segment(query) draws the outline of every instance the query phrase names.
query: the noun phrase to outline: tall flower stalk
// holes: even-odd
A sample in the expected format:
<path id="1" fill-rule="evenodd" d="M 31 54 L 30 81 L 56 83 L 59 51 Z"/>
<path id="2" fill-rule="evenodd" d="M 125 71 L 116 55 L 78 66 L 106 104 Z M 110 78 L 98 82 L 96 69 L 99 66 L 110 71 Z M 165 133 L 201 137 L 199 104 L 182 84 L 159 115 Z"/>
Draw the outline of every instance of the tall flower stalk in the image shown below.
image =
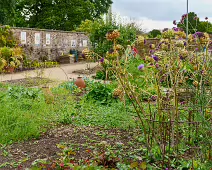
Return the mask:
<path id="1" fill-rule="evenodd" d="M 210 72 L 211 54 L 210 56 L 207 49 L 211 41 L 206 33 L 198 33 L 189 36 L 189 41 L 184 41 L 185 35 L 182 31 L 168 30 L 162 35 L 159 45 L 151 45 L 152 51 L 145 58 L 142 63 L 138 64 L 137 68 L 143 76 L 137 76 L 143 81 L 150 83 L 155 88 L 156 98 L 156 102 L 151 103 L 152 98 L 151 94 L 148 90 L 140 88 L 132 80 L 136 82 L 132 74 L 129 73 L 127 68 L 130 61 L 128 59 L 129 57 L 127 52 L 122 53 L 124 57 L 122 56 L 120 51 L 115 49 L 117 45 L 115 39 L 114 42 L 113 49 L 116 56 L 112 61 L 113 65 L 112 69 L 127 98 L 131 101 L 133 107 L 141 124 L 141 128 L 143 132 L 148 153 L 154 154 L 153 146 L 157 145 L 162 156 L 161 168 L 165 168 L 167 164 L 170 166 L 168 157 L 173 153 L 176 160 L 183 156 L 180 150 L 182 150 L 184 146 L 182 145 L 188 146 L 192 150 L 194 146 L 196 146 L 194 142 L 203 131 L 207 131 L 206 137 L 209 143 L 209 126 L 208 122 L 212 117 L 206 117 L 206 110 L 211 110 L 209 106 L 211 102 L 211 99 L 204 97 L 207 96 L 205 88 L 211 85 L 208 78 Z M 189 43 L 195 43 L 201 48 L 207 48 L 204 52 L 197 53 L 195 50 L 190 49 Z M 147 104 L 141 98 L 142 94 L 146 94 L 150 97 Z M 144 39 L 138 38 L 138 44 L 144 45 Z M 212 148 L 208 145 L 204 150 L 203 154 L 209 151 Z M 189 143 L 185 144 L 186 140 Z M 172 39 L 174 37 L 177 39 Z M 199 144 L 203 142 L 202 140 Z"/>

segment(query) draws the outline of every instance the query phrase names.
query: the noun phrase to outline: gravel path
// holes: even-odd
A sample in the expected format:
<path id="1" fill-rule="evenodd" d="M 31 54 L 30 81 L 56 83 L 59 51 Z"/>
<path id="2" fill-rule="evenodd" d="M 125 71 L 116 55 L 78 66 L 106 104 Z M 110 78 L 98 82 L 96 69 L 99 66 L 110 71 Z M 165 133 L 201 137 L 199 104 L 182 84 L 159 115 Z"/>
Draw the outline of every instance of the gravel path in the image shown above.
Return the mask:
<path id="1" fill-rule="evenodd" d="M 11 80 L 22 79 L 32 77 L 40 77 L 47 78 L 59 81 L 66 81 L 70 79 L 76 79 L 79 75 L 71 72 L 84 69 L 91 68 L 93 68 L 99 64 L 97 63 L 75 63 L 73 64 L 69 64 L 61 65 L 58 67 L 51 68 L 47 68 L 43 70 L 33 70 L 21 72 L 19 72 L 11 74 L 0 74 L 0 82 L 3 81 Z M 91 75 L 85 75 L 88 77 L 93 76 Z M 84 75 L 83 75 L 80 76 L 86 76 Z"/>

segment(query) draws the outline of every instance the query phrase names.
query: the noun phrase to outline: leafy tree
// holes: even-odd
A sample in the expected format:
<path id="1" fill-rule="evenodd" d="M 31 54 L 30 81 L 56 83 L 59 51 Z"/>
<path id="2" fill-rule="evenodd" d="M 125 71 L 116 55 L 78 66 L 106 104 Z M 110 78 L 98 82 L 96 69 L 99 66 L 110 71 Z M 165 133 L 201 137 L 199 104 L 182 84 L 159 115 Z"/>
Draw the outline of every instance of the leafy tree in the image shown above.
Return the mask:
<path id="1" fill-rule="evenodd" d="M 24 24 L 30 27 L 42 28 L 49 29 L 72 30 L 79 25 L 83 20 L 88 19 L 93 20 L 99 17 L 103 14 L 106 13 L 109 7 L 113 2 L 110 0 L 19 0 L 17 7 L 17 11 L 22 14 L 25 18 L 25 24 L 22 20 L 18 22 L 18 25 Z"/>
<path id="2" fill-rule="evenodd" d="M 199 18 L 198 18 L 196 13 L 192 12 L 191 11 L 188 15 L 188 27 L 189 33 L 193 33 L 192 34 L 196 32 L 197 30 L 197 25 L 200 23 Z M 183 15 L 179 23 L 177 24 L 178 28 L 182 28 L 186 33 L 187 18 L 187 16 L 185 15 Z"/>
<path id="3" fill-rule="evenodd" d="M 212 23 L 210 23 L 210 22 L 206 20 L 207 21 L 200 21 L 200 20 L 194 12 L 190 12 L 188 15 L 188 28 L 189 33 L 193 33 L 192 34 L 196 32 L 206 32 L 211 34 L 212 32 Z M 183 29 L 186 33 L 187 16 L 187 15 L 183 15 L 180 21 L 177 25 L 178 27 Z"/>
<path id="4" fill-rule="evenodd" d="M 207 21 L 204 21 L 200 22 L 201 23 L 197 26 L 197 30 L 200 32 L 206 32 L 210 34 L 212 34 L 212 23 L 211 23 Z"/>
<path id="5" fill-rule="evenodd" d="M 106 35 L 109 31 L 117 29 L 120 31 L 120 37 L 117 41 L 117 43 L 123 45 L 125 48 L 128 44 L 129 45 L 135 41 L 137 33 L 138 32 L 140 31 L 136 26 L 134 23 L 128 24 L 127 25 L 117 24 L 114 22 L 110 23 L 105 22 L 101 19 L 93 21 L 87 20 L 82 22 L 80 26 L 75 30 L 85 32 L 88 34 L 89 34 L 90 40 L 91 42 L 95 52 L 103 56 L 108 51 L 109 51 L 113 43 L 113 42 L 106 40 Z"/>
<path id="6" fill-rule="evenodd" d="M 154 38 L 158 36 L 159 35 L 161 35 L 161 31 L 156 29 L 153 29 L 153 30 L 149 32 L 149 36 L 152 38 Z"/>
<path id="7" fill-rule="evenodd" d="M 4 25 L 9 24 L 13 24 L 14 22 L 15 14 L 16 4 L 16 0 L 1 0 L 0 3 L 0 24 Z"/>

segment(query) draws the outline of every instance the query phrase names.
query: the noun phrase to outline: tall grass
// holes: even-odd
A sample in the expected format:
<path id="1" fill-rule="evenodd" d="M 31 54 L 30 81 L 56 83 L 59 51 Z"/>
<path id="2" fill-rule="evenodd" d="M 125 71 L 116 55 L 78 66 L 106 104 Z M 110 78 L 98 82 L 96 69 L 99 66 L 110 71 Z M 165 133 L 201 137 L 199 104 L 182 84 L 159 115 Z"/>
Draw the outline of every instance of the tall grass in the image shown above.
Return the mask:
<path id="1" fill-rule="evenodd" d="M 61 117 L 61 113 L 56 109 L 61 107 L 62 104 L 66 105 L 68 102 L 68 109 L 69 113 L 72 109 L 73 99 L 65 100 L 56 100 L 55 104 L 46 104 L 45 98 L 43 94 L 40 90 L 36 89 L 29 89 L 21 87 L 23 93 L 20 93 L 20 87 L 14 87 L 15 90 L 9 90 L 5 89 L 5 91 L 0 91 L 0 128 L 0 143 L 10 143 L 15 141 L 26 140 L 30 138 L 38 138 L 43 131 L 45 131 L 48 126 L 53 123 L 57 123 Z M 35 98 L 30 96 L 33 93 L 37 93 L 37 96 Z"/>

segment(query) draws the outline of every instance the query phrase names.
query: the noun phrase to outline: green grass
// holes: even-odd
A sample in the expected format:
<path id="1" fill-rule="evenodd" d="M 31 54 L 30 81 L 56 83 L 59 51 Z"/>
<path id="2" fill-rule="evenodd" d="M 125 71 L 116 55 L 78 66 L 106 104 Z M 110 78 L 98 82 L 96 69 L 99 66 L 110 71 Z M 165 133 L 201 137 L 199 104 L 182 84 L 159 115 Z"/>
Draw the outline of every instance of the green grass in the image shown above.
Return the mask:
<path id="1" fill-rule="evenodd" d="M 71 91 L 67 90 L 64 88 L 57 88 L 51 89 L 55 97 L 54 104 L 47 104 L 41 89 L 20 87 L 21 86 L 12 86 L 4 85 L 0 84 L 0 88 L 2 89 L 0 93 L 0 104 L 1 102 L 0 111 L 0 143 L 4 144 L 18 141 L 27 140 L 33 138 L 38 138 L 42 132 L 43 132 L 53 124 L 61 123 L 62 124 L 72 124 L 80 126 L 83 125 L 100 126 L 112 128 L 118 128 L 127 129 L 136 126 L 132 116 L 134 116 L 133 110 L 128 107 L 126 108 L 123 103 L 116 101 L 113 102 L 108 105 L 103 105 L 91 99 L 86 99 L 86 96 L 81 100 L 76 100 Z"/>
<path id="2" fill-rule="evenodd" d="M 70 100 L 57 100 L 56 105 L 50 104 L 46 104 L 44 97 L 42 93 L 39 89 L 30 89 L 24 88 L 15 86 L 14 85 L 15 89 L 3 91 L 0 92 L 0 101 L 1 105 L 0 110 L 0 143 L 10 143 L 15 141 L 26 140 L 30 138 L 38 138 L 41 132 L 45 131 L 45 127 L 47 127 L 52 123 L 56 123 L 60 119 L 60 115 L 58 115 L 57 108 L 61 108 L 61 104 L 73 103 L 73 100 L 69 99 Z M 33 95 L 37 92 L 35 99 L 29 95 Z M 71 104 L 70 106 L 68 110 L 72 109 Z"/>
<path id="3" fill-rule="evenodd" d="M 126 129 L 131 128 L 136 126 L 135 122 L 132 117 L 136 115 L 133 112 L 129 107 L 125 107 L 123 103 L 119 102 L 114 102 L 109 105 L 103 105 L 93 102 L 95 101 L 89 100 L 82 100 L 77 111 L 77 115 L 73 121 L 73 123 L 77 125 L 81 125 L 102 126 L 112 128 L 117 128 Z"/>

